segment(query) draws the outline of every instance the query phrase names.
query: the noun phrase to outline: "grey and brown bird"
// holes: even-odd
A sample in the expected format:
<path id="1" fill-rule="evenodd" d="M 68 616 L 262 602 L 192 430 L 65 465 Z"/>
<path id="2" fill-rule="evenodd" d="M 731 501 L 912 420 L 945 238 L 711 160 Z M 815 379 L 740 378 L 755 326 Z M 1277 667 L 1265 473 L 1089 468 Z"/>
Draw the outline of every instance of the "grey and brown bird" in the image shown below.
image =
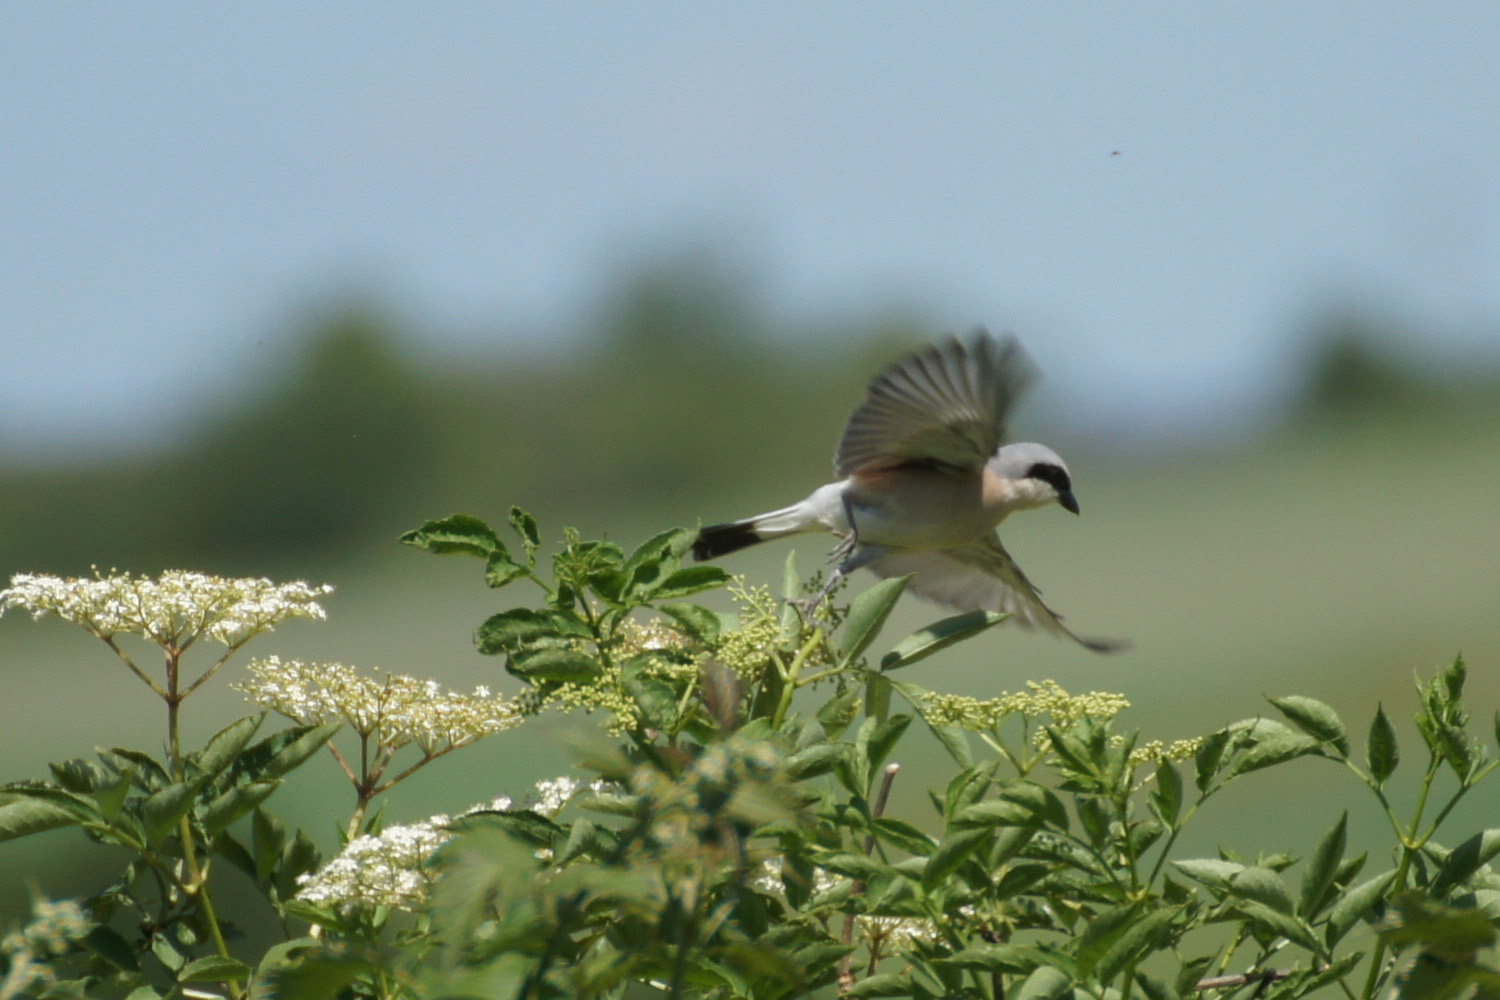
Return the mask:
<path id="1" fill-rule="evenodd" d="M 1080 637 L 1049 607 L 997 538 L 996 529 L 1010 513 L 1057 504 L 1076 515 L 1080 510 L 1066 463 L 1048 447 L 1035 443 L 1005 443 L 1008 416 L 1017 398 L 1035 377 L 1035 368 L 1012 337 L 999 342 L 982 329 L 965 342 L 953 337 L 904 357 L 874 379 L 847 424 L 835 452 L 834 467 L 839 480 L 823 486 L 797 504 L 753 517 L 703 528 L 692 552 L 699 561 L 714 558 L 763 541 L 806 532 L 826 531 L 842 537 L 832 557 L 839 561 L 815 606 L 839 579 L 861 567 L 885 578 L 910 575 L 909 591 L 954 609 L 1008 612 L 1014 621 L 1068 637 L 1097 652 L 1126 649 L 1129 643 Z"/>

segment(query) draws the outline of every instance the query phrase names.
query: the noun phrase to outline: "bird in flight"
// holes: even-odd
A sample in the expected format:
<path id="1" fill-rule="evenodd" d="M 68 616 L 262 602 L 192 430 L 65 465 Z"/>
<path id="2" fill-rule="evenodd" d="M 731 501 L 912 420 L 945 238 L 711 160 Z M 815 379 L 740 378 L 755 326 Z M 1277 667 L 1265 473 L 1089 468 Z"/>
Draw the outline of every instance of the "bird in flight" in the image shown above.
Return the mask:
<path id="1" fill-rule="evenodd" d="M 1010 513 L 1057 504 L 1076 515 L 1080 509 L 1066 463 L 1048 447 L 1035 443 L 1005 443 L 1008 415 L 1017 398 L 1035 378 L 1035 369 L 1013 337 L 998 341 L 982 329 L 965 342 L 952 337 L 903 358 L 875 378 L 845 427 L 833 458 L 838 481 L 824 485 L 797 504 L 748 518 L 703 528 L 692 550 L 697 560 L 712 559 L 766 540 L 807 532 L 828 531 L 842 538 L 831 557 L 839 562 L 822 591 L 808 606 L 819 605 L 839 579 L 862 567 L 884 578 L 912 575 L 907 587 L 918 596 L 963 611 L 986 610 L 1010 613 L 1014 621 L 1072 639 L 1096 653 L 1127 649 L 1129 643 L 1081 637 L 1063 623 L 1002 545 L 995 530 Z"/>

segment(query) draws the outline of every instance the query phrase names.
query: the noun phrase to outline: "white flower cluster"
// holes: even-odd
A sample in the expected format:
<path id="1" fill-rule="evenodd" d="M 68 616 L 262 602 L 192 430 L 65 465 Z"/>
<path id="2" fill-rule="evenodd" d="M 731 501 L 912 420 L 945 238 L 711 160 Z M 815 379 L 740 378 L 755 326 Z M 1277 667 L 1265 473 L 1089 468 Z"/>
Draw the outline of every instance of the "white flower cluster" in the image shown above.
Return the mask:
<path id="1" fill-rule="evenodd" d="M 416 825 L 387 827 L 378 835 L 365 835 L 352 840 L 339 855 L 317 872 L 300 876 L 298 898 L 315 903 L 360 907 L 382 906 L 409 911 L 418 909 L 425 901 L 433 876 L 426 866 L 433 853 L 451 836 L 446 829 L 448 817 L 440 814 Z"/>
<path id="2" fill-rule="evenodd" d="M 71 622 L 104 639 L 120 633 L 139 635 L 166 648 L 182 649 L 201 636 L 237 648 L 256 634 L 292 617 L 323 620 L 327 615 L 318 600 L 334 592 L 331 585 L 314 586 L 302 581 L 278 584 L 263 578 L 230 579 L 180 570 L 167 570 L 157 579 L 120 574 L 102 575 L 96 569 L 94 578 L 68 578 L 39 574 L 13 575 L 10 588 L 0 592 L 0 614 L 9 609 L 24 609 L 37 618 L 49 613 Z"/>
<path id="3" fill-rule="evenodd" d="M 394 749 L 414 742 L 425 754 L 456 748 L 519 724 L 523 720 L 515 705 L 480 685 L 471 695 L 445 690 L 435 681 L 421 681 L 407 675 L 388 675 L 381 681 L 340 663 L 314 663 L 270 657 L 253 661 L 249 666 L 251 680 L 233 686 L 251 701 L 274 710 L 304 725 L 342 719 L 363 736 L 374 736 L 381 745 Z"/>
<path id="4" fill-rule="evenodd" d="M 931 942 L 939 940 L 940 934 L 931 921 L 922 918 L 861 915 L 856 918 L 856 926 L 869 944 L 879 943 L 882 948 L 901 948 L 917 941 Z M 759 871 L 752 876 L 750 883 L 763 892 L 778 893 L 782 891 L 783 858 L 776 856 L 764 860 Z M 837 875 L 821 868 L 814 868 L 814 895 L 825 893 L 849 882 L 847 877 Z M 960 913 L 966 917 L 972 915 L 972 907 L 962 907 Z"/>
<path id="5" fill-rule="evenodd" d="M 14 997 L 52 981 L 53 975 L 48 963 L 51 959 L 65 955 L 73 944 L 83 938 L 90 930 L 90 921 L 77 901 L 37 899 L 32 904 L 32 920 L 23 927 L 12 931 L 0 940 L 0 951 L 5 957 L 8 970 L 0 984 L 0 997 Z"/>
<path id="6" fill-rule="evenodd" d="M 446 815 L 438 815 L 413 825 L 388 827 L 379 835 L 364 835 L 350 842 L 338 856 L 317 872 L 300 876 L 298 897 L 312 902 L 357 907 L 384 906 L 411 911 L 422 907 L 433 877 L 426 864 L 436 850 L 452 836 L 447 829 L 451 819 Z M 551 819 L 574 796 L 586 790 L 596 793 L 620 792 L 619 786 L 602 780 L 586 784 L 566 776 L 537 782 L 530 809 Z M 500 812 L 529 808 L 510 797 L 502 795 L 487 803 L 477 804 L 459 815 L 466 816 L 483 812 Z"/>

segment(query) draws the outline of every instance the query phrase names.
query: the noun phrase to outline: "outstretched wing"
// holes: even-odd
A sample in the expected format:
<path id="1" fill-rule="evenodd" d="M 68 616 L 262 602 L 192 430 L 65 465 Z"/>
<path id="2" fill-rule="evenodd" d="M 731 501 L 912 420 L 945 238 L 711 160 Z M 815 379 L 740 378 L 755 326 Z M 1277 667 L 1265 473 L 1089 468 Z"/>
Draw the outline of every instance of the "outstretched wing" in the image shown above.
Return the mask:
<path id="1" fill-rule="evenodd" d="M 906 357 L 872 380 L 862 404 L 851 415 L 835 453 L 835 469 L 840 477 L 918 462 L 938 463 L 978 473 L 1004 440 L 1006 419 L 1014 401 L 1035 376 L 1034 368 L 1013 337 L 998 342 L 981 328 L 967 343 L 951 338 Z"/>
<path id="2" fill-rule="evenodd" d="M 907 589 L 926 599 L 963 611 L 984 610 L 1007 612 L 1022 625 L 1041 628 L 1054 634 L 1067 637 L 1096 652 L 1116 652 L 1130 648 L 1128 642 L 1080 637 L 1066 626 L 1060 617 L 1043 602 L 1037 589 L 1027 578 L 994 535 L 964 548 L 939 550 L 910 550 L 891 553 L 871 563 L 868 568 L 883 578 L 914 574 Z"/>

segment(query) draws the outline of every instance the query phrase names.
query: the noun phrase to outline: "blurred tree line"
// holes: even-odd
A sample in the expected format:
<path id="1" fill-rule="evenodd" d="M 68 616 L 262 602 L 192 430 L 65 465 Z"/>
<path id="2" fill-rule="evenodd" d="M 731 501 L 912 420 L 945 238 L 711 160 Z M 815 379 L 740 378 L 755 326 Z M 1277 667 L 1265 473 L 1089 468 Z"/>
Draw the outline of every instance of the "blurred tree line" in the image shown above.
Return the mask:
<path id="1" fill-rule="evenodd" d="M 717 267 L 670 265 L 639 274 L 607 298 L 584 335 L 559 338 L 577 348 L 444 362 L 415 356 L 415 338 L 379 311 L 351 305 L 302 330 L 296 364 L 282 367 L 280 383 L 230 411 L 206 415 L 186 441 L 163 452 L 53 467 L 0 467 L 0 571 L 86 573 L 93 564 L 142 572 L 185 566 L 224 574 L 306 572 L 374 545 L 390 545 L 401 531 L 449 510 L 493 514 L 514 503 L 548 511 L 549 518 L 596 529 L 647 519 L 654 526 L 728 514 L 748 502 L 780 502 L 787 481 L 813 482 L 827 474 L 834 435 L 872 370 L 931 331 L 901 319 L 875 319 L 789 342 L 755 309 L 743 280 Z"/>
<path id="2" fill-rule="evenodd" d="M 910 344 L 930 339 L 938 329 L 917 316 L 877 315 L 782 336 L 741 275 L 709 264 L 672 262 L 639 272 L 606 297 L 584 331 L 559 338 L 573 350 L 512 349 L 512 355 L 444 361 L 415 356 L 416 339 L 381 311 L 352 305 L 301 330 L 301 351 L 267 393 L 201 420 L 191 438 L 165 452 L 52 467 L 0 467 L 0 571 L 85 572 L 94 564 L 143 572 L 186 566 L 226 574 L 301 574 L 378 545 L 429 517 L 456 510 L 491 516 L 515 503 L 594 532 L 710 520 L 780 503 L 826 476 L 835 436 L 870 375 Z M 1493 376 L 1456 389 L 1452 379 L 1419 373 L 1389 349 L 1390 331 L 1371 318 L 1345 311 L 1320 322 L 1309 336 L 1308 365 L 1280 435 L 1304 433 L 1308 428 L 1437 413 L 1461 399 L 1492 405 L 1498 397 Z"/>

